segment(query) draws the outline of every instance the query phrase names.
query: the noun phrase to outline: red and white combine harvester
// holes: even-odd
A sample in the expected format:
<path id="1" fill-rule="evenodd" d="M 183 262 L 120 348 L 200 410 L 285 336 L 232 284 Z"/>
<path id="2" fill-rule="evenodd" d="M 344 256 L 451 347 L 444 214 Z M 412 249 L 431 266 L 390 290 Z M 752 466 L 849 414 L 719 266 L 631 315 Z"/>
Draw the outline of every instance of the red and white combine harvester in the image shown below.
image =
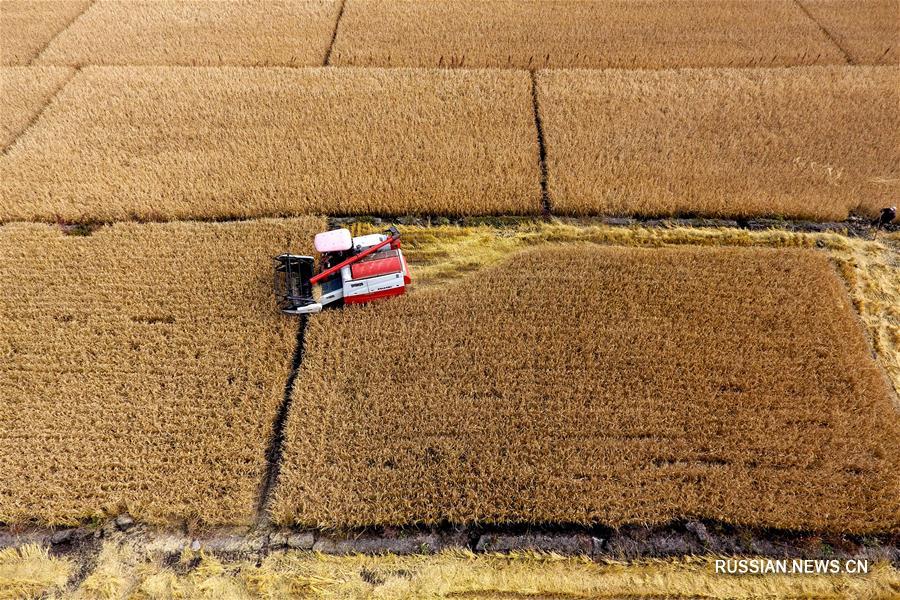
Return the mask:
<path id="1" fill-rule="evenodd" d="M 399 231 L 393 226 L 385 233 L 353 237 L 348 229 L 339 229 L 317 234 L 314 240 L 315 250 L 320 253 L 319 272 L 315 275 L 315 259 L 311 256 L 284 254 L 276 257 L 275 290 L 280 310 L 285 314 L 300 315 L 320 312 L 325 307 L 336 307 L 345 304 L 358 304 L 403 294 L 411 279 L 401 248 Z M 316 284 L 322 288 L 318 300 L 314 299 L 313 289 Z"/>

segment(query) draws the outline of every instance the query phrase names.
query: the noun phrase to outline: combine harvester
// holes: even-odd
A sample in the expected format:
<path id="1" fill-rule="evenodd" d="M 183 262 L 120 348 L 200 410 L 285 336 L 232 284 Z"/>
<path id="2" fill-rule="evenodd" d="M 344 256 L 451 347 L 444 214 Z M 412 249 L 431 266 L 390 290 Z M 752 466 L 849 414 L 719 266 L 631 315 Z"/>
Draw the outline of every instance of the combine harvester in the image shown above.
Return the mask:
<path id="1" fill-rule="evenodd" d="M 353 237 L 348 229 L 338 229 L 317 234 L 314 239 L 315 250 L 321 254 L 319 274 L 315 274 L 315 259 L 311 256 L 283 254 L 276 257 L 275 290 L 279 308 L 285 314 L 302 315 L 320 312 L 325 307 L 337 307 L 347 304 L 359 304 L 403 294 L 411 279 L 401 248 L 399 231 L 393 226 L 384 233 Z M 322 288 L 318 301 L 314 300 L 313 289 L 318 284 Z"/>

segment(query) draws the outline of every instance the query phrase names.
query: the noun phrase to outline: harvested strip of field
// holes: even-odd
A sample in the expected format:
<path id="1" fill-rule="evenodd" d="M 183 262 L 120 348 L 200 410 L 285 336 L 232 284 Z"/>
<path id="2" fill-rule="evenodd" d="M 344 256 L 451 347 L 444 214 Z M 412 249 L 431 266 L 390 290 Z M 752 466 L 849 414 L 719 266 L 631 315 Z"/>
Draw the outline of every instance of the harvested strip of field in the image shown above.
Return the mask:
<path id="1" fill-rule="evenodd" d="M 28 65 L 52 39 L 75 19 L 91 4 L 91 0 L 0 0 L 0 65 Z"/>
<path id="2" fill-rule="evenodd" d="M 738 66 L 832 64 L 843 62 L 842 54 L 792 0 L 722 0 L 706 1 L 632 0 L 560 1 L 556 2 L 511 0 L 485 2 L 478 0 L 347 0 L 330 63 L 338 65 L 379 66 L 542 68 L 590 67 L 660 68 L 694 66 Z"/>
<path id="3" fill-rule="evenodd" d="M 852 61 L 859 64 L 877 64 L 896 65 L 900 59 L 900 0 L 800 0 L 815 20 L 833 36 L 836 41 L 849 55 Z"/>
<path id="4" fill-rule="evenodd" d="M 150 557 L 142 549 L 106 542 L 99 558 L 99 565 L 78 589 L 91 599 L 93 590 L 106 590 L 109 597 L 123 597 L 131 590 L 171 590 L 175 598 L 281 598 L 320 597 L 327 600 L 395 600 L 405 598 L 499 600 L 509 598 L 643 598 L 753 600 L 762 597 L 789 598 L 889 598 L 900 583 L 900 572 L 887 561 L 872 564 L 869 574 L 772 574 L 738 577 L 715 573 L 715 557 L 707 556 L 635 561 L 595 561 L 582 557 L 567 557 L 529 552 L 508 554 L 477 554 L 455 550 L 429 555 L 338 556 L 309 552 L 271 552 L 262 561 L 217 557 L 208 551 L 196 552 L 185 550 L 174 565 Z"/>
<path id="5" fill-rule="evenodd" d="M 852 210 L 872 215 L 893 202 L 900 190 L 900 114 L 896 109 L 900 99 L 898 70 L 888 67 L 811 67 L 790 69 L 645 71 L 544 71 L 539 74 L 539 99 L 547 151 L 550 196 L 555 213 L 574 214 L 700 215 L 730 217 L 771 216 L 824 220 L 844 220 Z"/>
<path id="6" fill-rule="evenodd" d="M 62 592 L 73 569 L 73 561 L 64 558 L 52 557 L 46 549 L 36 545 L 30 544 L 17 547 L 0 548 L 0 600 L 15 600 L 54 597 L 50 594 Z"/>
<path id="7" fill-rule="evenodd" d="M 166 0 L 100 0 L 76 23 L 57 37 L 39 59 L 45 64 L 82 65 L 177 65 L 322 66 L 331 41 L 339 9 L 338 0 L 281 0 L 222 2 Z"/>
<path id="8" fill-rule="evenodd" d="M 287 427 L 287 444 L 273 511 L 278 521 L 315 525 L 358 526 L 375 524 L 504 522 L 657 523 L 690 516 L 761 526 L 861 532 L 899 529 L 897 472 L 900 467 L 900 429 L 883 375 L 874 364 L 842 284 L 826 257 L 814 251 L 754 248 L 634 248 L 567 246 L 531 250 L 453 286 L 426 290 L 372 306 L 319 315 L 308 325 L 305 354 Z"/>
<path id="9" fill-rule="evenodd" d="M 84 68 L 0 162 L 0 220 L 97 220 L 250 217 L 318 213 L 455 214 L 540 213 L 540 174 L 529 75 L 521 72 L 374 69 L 102 68 Z"/>
<path id="10" fill-rule="evenodd" d="M 276 314 L 271 291 L 271 257 L 285 250 L 305 250 L 313 233 L 325 224 L 319 218 L 223 224 L 118 225 L 102 228 L 88 237 L 67 236 L 53 226 L 15 223 L 0 228 L 0 469 L 0 522 L 15 523 L 32 520 L 55 524 L 124 511 L 151 522 L 183 520 L 213 523 L 245 523 L 252 520 L 265 466 L 264 455 L 276 411 L 281 402 L 295 342 L 296 322 Z"/>
<path id="11" fill-rule="evenodd" d="M 4 148 L 24 131 L 48 101 L 72 74 L 72 69 L 56 67 L 0 67 L 0 80 L 3 92 L 0 96 L 0 149 Z"/>

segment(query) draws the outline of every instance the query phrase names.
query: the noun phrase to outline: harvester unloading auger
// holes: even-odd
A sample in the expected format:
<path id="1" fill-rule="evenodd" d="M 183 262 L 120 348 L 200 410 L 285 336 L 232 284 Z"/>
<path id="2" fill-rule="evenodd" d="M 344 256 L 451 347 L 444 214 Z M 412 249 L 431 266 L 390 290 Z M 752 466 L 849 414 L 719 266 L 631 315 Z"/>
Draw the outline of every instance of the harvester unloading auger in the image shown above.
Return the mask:
<path id="1" fill-rule="evenodd" d="M 318 274 L 313 256 L 283 254 L 276 257 L 275 290 L 279 308 L 285 314 L 300 315 L 320 312 L 325 307 L 334 307 L 346 304 L 359 304 L 403 294 L 411 279 L 401 248 L 399 231 L 393 225 L 385 233 L 353 237 L 348 229 L 338 229 L 317 234 L 314 240 L 315 250 L 321 254 Z M 322 289 L 317 301 L 314 296 L 314 288 L 318 284 Z"/>

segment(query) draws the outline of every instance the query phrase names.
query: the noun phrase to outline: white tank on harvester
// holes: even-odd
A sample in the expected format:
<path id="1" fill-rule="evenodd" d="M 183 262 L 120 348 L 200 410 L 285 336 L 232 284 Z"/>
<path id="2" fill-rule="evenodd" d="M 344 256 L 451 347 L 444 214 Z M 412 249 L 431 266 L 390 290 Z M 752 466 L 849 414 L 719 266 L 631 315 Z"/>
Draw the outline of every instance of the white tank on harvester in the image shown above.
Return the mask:
<path id="1" fill-rule="evenodd" d="M 325 307 L 335 307 L 347 304 L 359 304 L 403 294 L 411 279 L 401 248 L 399 231 L 393 226 L 383 233 L 353 237 L 348 229 L 338 229 L 317 234 L 314 240 L 315 250 L 320 253 L 319 270 L 317 274 L 314 256 L 283 254 L 276 257 L 275 278 L 275 291 L 280 310 L 285 314 L 300 315 L 320 312 Z M 317 284 L 322 289 L 317 301 L 314 296 L 314 288 Z"/>

